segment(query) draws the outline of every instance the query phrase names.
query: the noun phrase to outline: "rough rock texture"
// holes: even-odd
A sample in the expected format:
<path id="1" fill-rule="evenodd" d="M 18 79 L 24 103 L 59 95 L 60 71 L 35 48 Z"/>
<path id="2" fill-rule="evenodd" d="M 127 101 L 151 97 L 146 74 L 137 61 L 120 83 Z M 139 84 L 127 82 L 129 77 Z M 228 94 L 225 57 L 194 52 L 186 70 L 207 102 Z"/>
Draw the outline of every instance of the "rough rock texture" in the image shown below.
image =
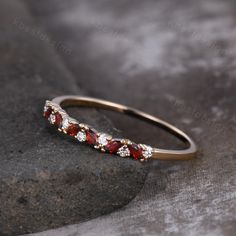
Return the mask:
<path id="1" fill-rule="evenodd" d="M 198 159 L 188 162 L 173 162 L 154 165 L 144 188 L 135 200 L 122 210 L 81 224 L 43 233 L 38 235 L 116 235 L 235 235 L 236 225 L 236 173 L 235 169 L 236 151 L 235 143 L 236 137 L 236 28 L 236 6 L 234 0 L 184 0 L 110 1 L 106 0 L 100 1 L 79 0 L 63 1 L 54 0 L 40 1 L 27 0 L 34 16 L 38 16 L 38 21 L 53 39 L 60 42 L 70 50 L 68 54 L 58 51 L 72 73 L 76 75 L 76 83 L 80 85 L 92 95 L 119 101 L 153 113 L 175 124 L 192 135 L 197 142 L 200 149 Z M 154 132 L 150 135 L 150 130 L 142 130 L 147 142 L 158 142 L 159 145 L 170 144 L 169 139 Z M 127 134 L 137 138 L 140 129 L 127 129 L 129 122 L 119 122 L 122 129 L 127 130 Z M 80 77 L 81 72 L 85 77 Z"/>
<path id="2" fill-rule="evenodd" d="M 69 53 L 56 42 L 51 41 L 44 35 L 43 30 L 37 27 L 32 18 L 21 1 L 15 1 L 1 0 L 0 5 L 0 108 L 0 229 L 0 235 L 15 235 L 40 231 L 86 220 L 112 211 L 126 204 L 137 195 L 143 185 L 148 167 L 130 159 L 119 158 L 101 153 L 58 134 L 54 129 L 48 126 L 42 117 L 43 106 L 46 99 L 65 94 L 85 94 L 84 90 L 77 84 L 73 74 L 68 70 L 58 54 L 56 49 Z M 69 110 L 76 117 L 82 114 L 88 123 L 105 131 L 122 135 L 104 115 L 94 110 L 87 110 L 82 113 L 76 109 Z M 82 70 L 77 77 L 81 78 L 87 77 Z"/>

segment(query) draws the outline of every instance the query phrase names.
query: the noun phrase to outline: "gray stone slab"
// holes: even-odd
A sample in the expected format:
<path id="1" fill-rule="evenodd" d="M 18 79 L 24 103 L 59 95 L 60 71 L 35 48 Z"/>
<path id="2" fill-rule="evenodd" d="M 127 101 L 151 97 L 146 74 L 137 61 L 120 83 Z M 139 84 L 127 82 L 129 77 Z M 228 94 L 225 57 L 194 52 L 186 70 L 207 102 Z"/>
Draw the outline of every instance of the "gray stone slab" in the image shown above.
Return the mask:
<path id="1" fill-rule="evenodd" d="M 236 149 L 235 145 L 236 135 L 236 94 L 235 68 L 236 62 L 236 27 L 235 1 L 205 0 L 149 1 L 91 1 L 87 0 L 61 1 L 51 0 L 49 1 L 27 1 L 38 20 L 54 39 L 60 40 L 73 49 L 70 55 L 61 55 L 71 72 L 76 75 L 76 82 L 93 95 L 125 103 L 160 116 L 176 125 L 187 132 L 196 140 L 200 150 L 198 159 L 188 162 L 159 163 L 153 166 L 143 190 L 128 206 L 114 213 L 83 223 L 52 231 L 47 231 L 38 235 L 52 236 L 57 235 L 113 235 L 117 236 L 134 235 L 235 235 L 236 225 L 236 182 L 235 161 Z M 133 121 L 119 122 L 119 126 L 129 136 L 138 139 L 144 138 L 145 142 L 169 147 L 175 143 L 161 133 L 145 128 L 141 125 L 136 129 L 129 129 Z M 115 123 L 118 116 L 110 116 Z M 82 71 L 86 78 L 78 77 Z M 141 130 L 144 136 L 139 136 Z"/>
<path id="2" fill-rule="evenodd" d="M 84 145 L 80 145 L 75 141 L 58 134 L 54 129 L 48 126 L 42 117 L 42 110 L 45 100 L 64 94 L 86 94 L 75 82 L 74 76 L 67 68 L 57 52 L 69 53 L 58 41 L 50 41 L 44 31 L 35 24 L 33 19 L 28 12 L 22 2 L 2 0 L 0 4 L 0 95 L 0 179 L 0 235 L 16 235 L 44 230 L 86 220 L 112 211 L 123 206 L 136 196 L 142 187 L 145 179 L 148 167 L 130 159 L 125 159 L 100 153 Z M 83 117 L 92 125 L 99 127 L 102 131 L 120 135 L 122 134 L 114 129 L 114 125 L 102 114 L 94 110 L 82 112 L 72 108 L 69 112 L 78 118 Z M 86 77 L 81 72 L 80 77 Z"/>

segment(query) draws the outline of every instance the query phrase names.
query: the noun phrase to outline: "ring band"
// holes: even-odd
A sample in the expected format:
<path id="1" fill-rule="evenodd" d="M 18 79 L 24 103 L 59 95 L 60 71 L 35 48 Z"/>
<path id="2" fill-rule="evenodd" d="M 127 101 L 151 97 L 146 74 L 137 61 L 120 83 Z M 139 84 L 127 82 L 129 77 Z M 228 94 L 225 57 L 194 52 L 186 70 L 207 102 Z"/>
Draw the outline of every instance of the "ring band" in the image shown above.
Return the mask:
<path id="1" fill-rule="evenodd" d="M 55 98 L 51 101 L 46 101 L 44 109 L 44 116 L 52 125 L 56 126 L 58 130 L 75 138 L 80 142 L 85 142 L 99 150 L 113 154 L 116 154 L 122 157 L 131 157 L 137 160 L 144 161 L 152 159 L 167 160 L 186 160 L 195 157 L 197 150 L 197 148 L 194 142 L 187 134 L 170 124 L 156 117 L 138 110 L 119 104 L 99 99 L 89 97 L 73 96 L 61 96 Z M 70 117 L 63 108 L 72 106 L 80 106 L 95 107 L 119 112 L 139 118 L 162 128 L 188 144 L 188 148 L 181 150 L 171 150 L 155 148 L 144 144 L 137 144 L 127 139 L 123 139 L 113 138 L 110 134 L 101 133 L 86 124 L 80 123 L 75 119 Z"/>

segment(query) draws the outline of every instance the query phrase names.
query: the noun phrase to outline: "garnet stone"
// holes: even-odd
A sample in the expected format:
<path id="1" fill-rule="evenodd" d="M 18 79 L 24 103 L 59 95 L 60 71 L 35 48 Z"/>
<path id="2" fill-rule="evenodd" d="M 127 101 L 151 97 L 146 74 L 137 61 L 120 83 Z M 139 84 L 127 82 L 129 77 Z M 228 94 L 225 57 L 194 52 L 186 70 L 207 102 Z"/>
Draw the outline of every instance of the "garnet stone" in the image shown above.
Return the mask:
<path id="1" fill-rule="evenodd" d="M 56 112 L 55 115 L 55 123 L 54 124 L 58 127 L 60 127 L 62 123 L 62 119 L 63 121 L 61 114 L 58 112 Z"/>
<path id="2" fill-rule="evenodd" d="M 111 153 L 112 154 L 113 154 L 117 153 L 118 149 L 122 146 L 121 142 L 116 140 L 112 140 L 105 146 L 105 150 Z"/>
<path id="3" fill-rule="evenodd" d="M 133 144 L 129 146 L 129 149 L 131 154 L 135 160 L 141 159 L 142 157 L 142 150 L 137 144 L 133 143 Z"/>
<path id="4" fill-rule="evenodd" d="M 67 129 L 67 134 L 71 136 L 76 136 L 79 130 L 79 126 L 80 125 L 76 124 L 71 123 Z"/>
<path id="5" fill-rule="evenodd" d="M 95 145 L 97 142 L 97 135 L 95 130 L 90 129 L 86 131 L 86 139 L 88 143 L 88 144 L 92 145 Z"/>
<path id="6" fill-rule="evenodd" d="M 47 107 L 44 112 L 44 116 L 47 120 L 49 118 L 52 112 L 53 111 L 51 107 Z"/>

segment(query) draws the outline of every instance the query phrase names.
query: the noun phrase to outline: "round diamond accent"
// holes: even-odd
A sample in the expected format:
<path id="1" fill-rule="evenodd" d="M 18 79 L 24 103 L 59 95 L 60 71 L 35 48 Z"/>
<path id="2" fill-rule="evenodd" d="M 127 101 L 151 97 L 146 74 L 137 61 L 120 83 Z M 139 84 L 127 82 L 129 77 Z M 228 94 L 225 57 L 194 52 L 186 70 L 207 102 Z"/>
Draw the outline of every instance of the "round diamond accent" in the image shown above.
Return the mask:
<path id="1" fill-rule="evenodd" d="M 151 147 L 147 145 L 142 144 L 141 146 L 143 150 L 142 153 L 143 157 L 147 159 L 151 157 L 152 157 L 152 151 L 153 151 L 152 147 Z"/>
<path id="2" fill-rule="evenodd" d="M 52 124 L 54 124 L 56 120 L 56 118 L 54 114 L 51 114 L 49 117 L 49 122 Z"/>
<path id="3" fill-rule="evenodd" d="M 110 136 L 106 134 L 101 134 L 98 139 L 98 143 L 103 146 L 106 146 L 108 143 L 109 138 L 110 140 Z"/>
<path id="4" fill-rule="evenodd" d="M 125 145 L 120 148 L 118 150 L 117 154 L 118 154 L 122 157 L 126 157 L 130 156 L 130 152 L 129 148 Z"/>
<path id="5" fill-rule="evenodd" d="M 85 142 L 86 140 L 86 133 L 82 131 L 79 131 L 76 136 L 76 138 L 77 138 L 79 142 Z"/>
<path id="6" fill-rule="evenodd" d="M 62 129 L 66 130 L 69 126 L 69 122 L 68 118 L 64 118 L 66 119 L 63 119 L 62 125 Z"/>

